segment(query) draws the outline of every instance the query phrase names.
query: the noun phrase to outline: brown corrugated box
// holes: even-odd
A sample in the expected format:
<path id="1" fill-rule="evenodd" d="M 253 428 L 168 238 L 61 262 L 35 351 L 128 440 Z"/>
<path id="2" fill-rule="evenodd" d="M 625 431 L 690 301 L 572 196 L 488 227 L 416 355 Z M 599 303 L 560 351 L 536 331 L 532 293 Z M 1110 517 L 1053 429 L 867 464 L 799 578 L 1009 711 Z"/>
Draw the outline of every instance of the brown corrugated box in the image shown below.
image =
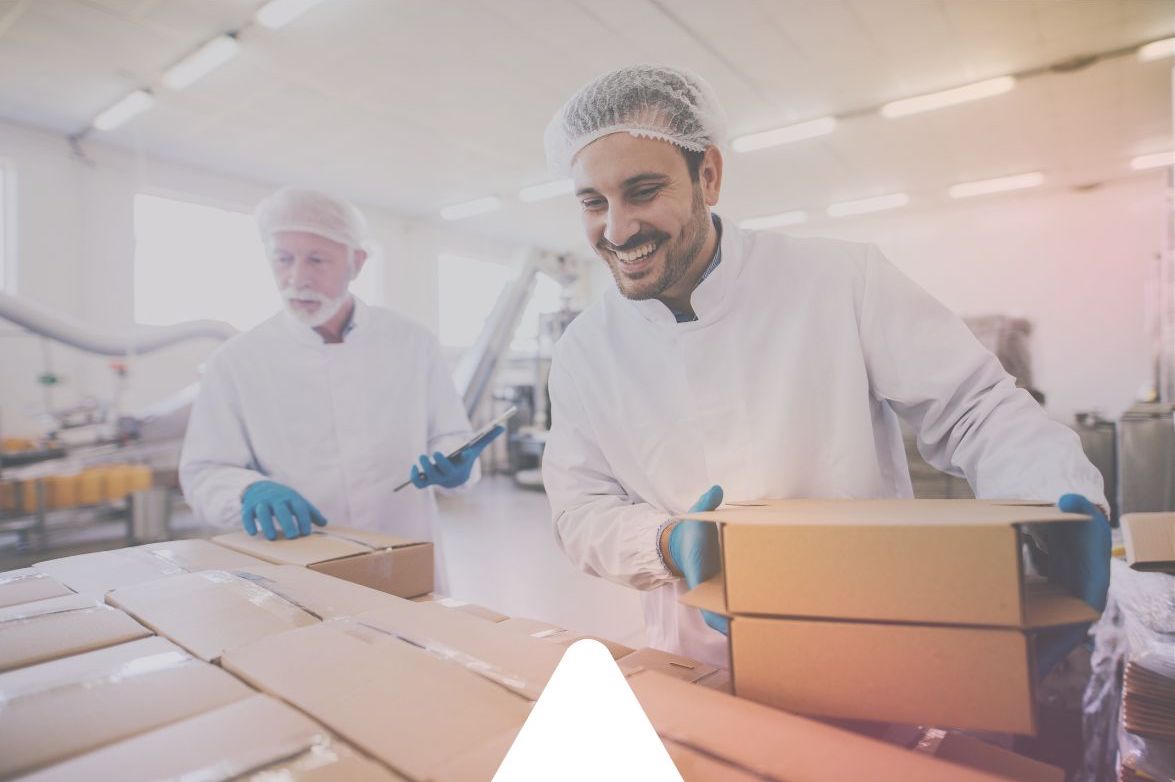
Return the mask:
<path id="1" fill-rule="evenodd" d="M 339 619 L 272 636 L 224 654 L 221 665 L 249 683 L 296 706 L 351 743 L 415 782 L 423 782 L 448 760 L 512 730 L 522 727 L 531 705 L 499 685 L 388 634 L 351 619 Z M 467 616 L 482 627 L 493 628 L 491 624 Z"/>
<path id="2" fill-rule="evenodd" d="M 23 773 L 252 695 L 248 687 L 224 671 L 196 659 L 168 641 L 155 636 L 0 674 L 0 773 L 1 778 Z"/>
<path id="3" fill-rule="evenodd" d="M 25 568 L 0 573 L 0 608 L 57 597 L 65 596 L 74 593 L 69 588 L 47 575 L 33 568 Z"/>
<path id="4" fill-rule="evenodd" d="M 926 732 L 915 749 L 963 766 L 989 773 L 1014 782 L 1065 782 L 1065 772 L 1061 769 L 1023 756 L 961 733 L 931 729 Z"/>
<path id="5" fill-rule="evenodd" d="M 91 782 L 95 780 L 118 780 L 122 782 L 152 782 L 156 780 L 223 780 L 255 777 L 293 782 L 327 782 L 334 779 L 350 782 L 404 782 L 404 778 L 368 759 L 305 715 L 266 695 L 257 694 L 219 708 L 95 750 L 25 777 L 22 782 Z"/>
<path id="6" fill-rule="evenodd" d="M 106 647 L 149 636 L 152 632 L 120 610 L 107 605 L 98 597 L 81 594 L 71 594 L 64 596 L 0 609 L 0 672 Z"/>
<path id="7" fill-rule="evenodd" d="M 382 632 L 397 637 L 422 649 L 437 657 L 467 668 L 478 675 L 487 678 L 529 700 L 536 700 L 565 652 L 564 647 L 502 628 L 500 623 L 489 623 L 466 614 L 406 600 L 357 616 L 356 620 Z"/>
<path id="8" fill-rule="evenodd" d="M 695 660 L 653 648 L 645 647 L 621 658 L 616 662 L 626 676 L 630 676 L 645 670 L 654 670 L 677 679 L 690 683 L 696 683 L 720 671 L 717 667 Z"/>
<path id="9" fill-rule="evenodd" d="M 500 626 L 505 629 L 535 638 L 555 643 L 565 648 L 578 640 L 587 639 L 597 640 L 606 647 L 613 658 L 617 660 L 633 653 L 635 650 L 617 642 L 594 635 L 576 632 L 537 620 L 515 617 L 500 622 Z"/>
<path id="10" fill-rule="evenodd" d="M 1121 521 L 1126 552 L 1126 561 L 1134 570 L 1175 573 L 1175 513 L 1132 513 L 1123 515 Z"/>
<path id="11" fill-rule="evenodd" d="M 210 569 L 230 570 L 265 564 L 257 559 L 221 547 L 204 540 L 176 540 L 133 547 L 90 553 L 36 563 L 33 568 L 51 576 L 75 591 L 102 594 L 112 589 L 173 575 Z"/>
<path id="12" fill-rule="evenodd" d="M 413 541 L 382 533 L 331 526 L 328 530 L 315 530 L 311 535 L 290 540 L 284 539 L 273 541 L 239 532 L 217 536 L 212 540 L 217 544 L 275 564 L 299 565 L 401 597 L 410 598 L 429 593 L 433 588 L 433 545 L 427 542 Z"/>
<path id="13" fill-rule="evenodd" d="M 720 522 L 724 573 L 688 593 L 683 602 L 732 617 L 730 635 L 734 693 L 783 709 L 820 716 L 927 724 L 1022 733 L 1036 732 L 1031 630 L 1092 621 L 1098 612 L 1058 587 L 1024 577 L 1020 555 L 1026 523 L 1086 522 L 1088 517 L 1061 513 L 1042 503 L 950 500 L 784 500 L 732 506 L 690 517 Z"/>
<path id="14" fill-rule="evenodd" d="M 656 732 L 667 742 L 676 744 L 690 751 L 674 758 L 690 760 L 687 779 L 705 781 L 743 778 L 721 774 L 727 765 L 754 778 L 805 782 L 997 782 L 1001 777 L 959 766 L 893 745 L 677 680 L 654 671 L 645 671 L 627 679 Z M 699 753 L 714 763 L 693 763 Z"/>
<path id="15" fill-rule="evenodd" d="M 266 636 L 329 619 L 362 613 L 398 600 L 388 594 L 297 566 L 261 565 L 230 572 L 213 570 L 179 575 L 114 590 L 107 595 L 107 601 L 206 661 L 217 661 L 224 651 L 246 644 Z"/>
<path id="16" fill-rule="evenodd" d="M 431 603 L 437 606 L 460 611 L 494 623 L 501 622 L 508 619 L 506 615 L 480 605 L 440 595 L 431 592 L 427 594 L 412 598 L 413 602 Z"/>

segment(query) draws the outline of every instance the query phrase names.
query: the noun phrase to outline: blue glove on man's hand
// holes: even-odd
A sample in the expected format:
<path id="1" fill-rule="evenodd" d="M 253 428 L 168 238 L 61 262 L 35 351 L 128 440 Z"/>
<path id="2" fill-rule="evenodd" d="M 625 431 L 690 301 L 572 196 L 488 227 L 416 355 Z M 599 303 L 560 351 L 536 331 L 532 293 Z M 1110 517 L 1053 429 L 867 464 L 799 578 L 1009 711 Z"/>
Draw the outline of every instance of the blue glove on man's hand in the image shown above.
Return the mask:
<path id="1" fill-rule="evenodd" d="M 1061 511 L 1089 515 L 1090 521 L 1059 522 L 1043 525 L 1043 538 L 1048 551 L 1042 552 L 1032 543 L 1036 555 L 1033 559 L 1037 566 L 1048 578 L 1100 612 L 1105 608 L 1110 578 L 1111 532 L 1107 519 L 1100 509 L 1086 498 L 1076 494 L 1066 494 L 1059 499 L 1058 507 Z M 1042 678 L 1079 643 L 1087 636 L 1089 625 L 1049 628 L 1036 635 L 1037 678 Z"/>
<path id="2" fill-rule="evenodd" d="M 677 523 L 670 532 L 668 547 L 672 563 L 683 576 L 688 586 L 692 589 L 717 574 L 721 566 L 719 537 L 717 526 L 712 522 L 685 519 Z M 722 504 L 723 492 L 720 486 L 713 486 L 690 508 L 690 512 L 702 512 L 714 510 Z M 703 617 L 707 625 L 724 634 L 729 635 L 729 622 L 727 618 L 702 609 Z"/>
<path id="3" fill-rule="evenodd" d="M 308 501 L 290 487 L 271 481 L 259 481 L 248 486 L 242 497 L 241 521 L 245 530 L 249 535 L 256 535 L 259 525 L 265 537 L 271 541 L 277 538 L 274 518 L 276 518 L 286 538 L 291 539 L 310 534 L 312 523 L 324 527 L 327 523 L 325 517 Z"/>
<path id="4" fill-rule="evenodd" d="M 478 457 L 485 448 L 506 430 L 499 424 L 474 444 L 460 452 L 451 459 L 441 452 L 435 452 L 431 463 L 427 455 L 421 455 L 419 459 L 420 467 L 413 466 L 410 476 L 411 484 L 421 489 L 434 485 L 446 488 L 454 488 L 463 484 L 468 480 Z"/>

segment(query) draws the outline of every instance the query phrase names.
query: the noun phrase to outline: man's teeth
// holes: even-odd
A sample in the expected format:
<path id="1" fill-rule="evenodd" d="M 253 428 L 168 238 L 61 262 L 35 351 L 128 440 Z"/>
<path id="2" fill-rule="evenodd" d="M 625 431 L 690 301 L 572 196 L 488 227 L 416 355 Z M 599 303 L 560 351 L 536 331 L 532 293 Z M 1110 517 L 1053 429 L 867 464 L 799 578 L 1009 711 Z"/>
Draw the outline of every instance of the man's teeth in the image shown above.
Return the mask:
<path id="1" fill-rule="evenodd" d="M 654 241 L 645 244 L 631 251 L 627 252 L 616 250 L 615 254 L 620 261 L 627 263 L 631 263 L 642 259 L 656 250 L 658 243 Z"/>

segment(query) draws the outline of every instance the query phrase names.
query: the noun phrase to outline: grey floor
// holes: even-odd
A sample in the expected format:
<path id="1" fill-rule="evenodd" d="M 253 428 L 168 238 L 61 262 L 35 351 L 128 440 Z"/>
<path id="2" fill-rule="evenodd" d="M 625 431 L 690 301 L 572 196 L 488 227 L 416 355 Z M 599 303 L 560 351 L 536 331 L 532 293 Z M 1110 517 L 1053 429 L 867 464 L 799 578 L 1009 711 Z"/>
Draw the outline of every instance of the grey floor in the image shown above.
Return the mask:
<path id="1" fill-rule="evenodd" d="M 543 492 L 517 488 L 508 476 L 489 476 L 465 495 L 440 498 L 440 528 L 438 532 L 449 572 L 450 596 L 485 606 L 508 615 L 543 620 L 569 629 L 599 635 L 632 646 L 643 646 L 645 634 L 638 592 L 576 571 L 556 545 L 551 531 L 548 500 Z M 0 572 L 47 559 L 128 545 L 125 522 L 114 515 L 103 519 L 90 511 L 53 511 L 48 520 L 47 550 L 22 549 L 18 534 L 0 532 Z M 219 532 L 198 523 L 182 503 L 178 503 L 169 527 L 173 538 L 203 537 Z"/>

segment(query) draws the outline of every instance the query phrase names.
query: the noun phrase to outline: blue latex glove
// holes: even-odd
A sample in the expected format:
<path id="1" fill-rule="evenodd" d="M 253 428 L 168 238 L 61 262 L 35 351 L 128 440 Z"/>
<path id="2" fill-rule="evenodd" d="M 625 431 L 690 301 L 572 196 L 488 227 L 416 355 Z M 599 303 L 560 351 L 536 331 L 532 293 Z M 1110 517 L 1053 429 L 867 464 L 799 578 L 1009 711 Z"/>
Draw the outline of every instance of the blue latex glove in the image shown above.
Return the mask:
<path id="1" fill-rule="evenodd" d="M 1076 494 L 1066 494 L 1057 502 L 1060 511 L 1090 515 L 1090 522 L 1061 522 L 1044 525 L 1043 531 L 1047 552 L 1042 552 L 1030 538 L 1034 563 L 1048 578 L 1099 611 L 1105 608 L 1110 576 L 1111 532 L 1107 519 L 1100 509 L 1086 498 Z M 1036 635 L 1037 678 L 1042 678 L 1078 644 L 1086 638 L 1089 625 L 1051 628 Z"/>
<path id="2" fill-rule="evenodd" d="M 719 538 L 717 525 L 711 522 L 684 519 L 677 523 L 670 532 L 668 548 L 674 566 L 683 576 L 688 586 L 692 589 L 717 574 L 721 567 Z M 713 486 L 690 508 L 690 512 L 701 512 L 715 510 L 723 501 L 723 492 L 720 486 Z M 727 618 L 702 609 L 703 617 L 707 625 L 725 635 L 729 635 L 729 622 Z"/>
<path id="3" fill-rule="evenodd" d="M 427 455 L 421 455 L 419 459 L 419 467 L 413 466 L 410 476 L 411 484 L 421 489 L 434 485 L 446 488 L 454 488 L 463 484 L 468 480 L 478 457 L 485 448 L 506 430 L 500 424 L 489 431 L 486 435 L 451 459 L 441 452 L 435 452 L 431 463 Z"/>
<path id="4" fill-rule="evenodd" d="M 248 486 L 243 495 L 241 517 L 244 529 L 250 535 L 257 535 L 259 525 L 265 537 L 271 541 L 277 538 L 274 521 L 275 517 L 286 538 L 291 539 L 310 534 L 312 523 L 324 527 L 327 523 L 325 517 L 308 501 L 290 487 L 271 481 L 259 481 Z"/>

